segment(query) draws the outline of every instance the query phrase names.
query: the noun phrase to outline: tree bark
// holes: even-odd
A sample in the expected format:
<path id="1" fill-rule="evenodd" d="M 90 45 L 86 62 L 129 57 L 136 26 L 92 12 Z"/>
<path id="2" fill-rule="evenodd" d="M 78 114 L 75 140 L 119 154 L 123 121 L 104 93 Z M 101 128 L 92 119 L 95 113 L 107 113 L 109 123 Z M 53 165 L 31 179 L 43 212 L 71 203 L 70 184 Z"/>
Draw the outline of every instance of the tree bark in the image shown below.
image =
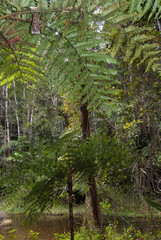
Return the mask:
<path id="1" fill-rule="evenodd" d="M 93 219 L 94 223 L 96 229 L 100 229 L 102 228 L 102 224 L 101 215 L 100 207 L 98 199 L 97 189 L 96 185 L 95 176 L 91 175 L 88 179 L 88 181 L 90 188 L 89 190 L 91 202 L 91 206 L 93 215 Z M 82 136 L 83 140 L 87 140 L 87 139 L 90 135 L 89 115 L 89 112 L 87 108 L 88 103 L 86 103 L 81 105 L 81 120 Z"/>
<path id="2" fill-rule="evenodd" d="M 91 203 L 93 216 L 95 228 L 98 229 L 102 229 L 102 225 L 101 212 L 98 198 L 97 189 L 95 178 L 96 177 L 92 176 L 88 179 L 90 187 L 90 191 Z"/>
<path id="3" fill-rule="evenodd" d="M 82 134 L 82 138 L 86 140 L 90 135 L 89 126 L 89 113 L 87 107 L 87 102 L 86 104 L 82 104 L 81 107 L 81 122 Z"/>

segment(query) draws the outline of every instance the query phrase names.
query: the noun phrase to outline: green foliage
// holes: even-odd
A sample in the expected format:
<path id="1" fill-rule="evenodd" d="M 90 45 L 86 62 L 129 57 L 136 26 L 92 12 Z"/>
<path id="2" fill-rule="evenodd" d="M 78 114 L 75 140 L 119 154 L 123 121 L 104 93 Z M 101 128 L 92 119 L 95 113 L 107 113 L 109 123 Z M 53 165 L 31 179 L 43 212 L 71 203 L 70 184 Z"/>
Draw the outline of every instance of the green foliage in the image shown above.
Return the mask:
<path id="1" fill-rule="evenodd" d="M 140 1 L 136 0 L 122 1 L 62 1 L 58 0 L 54 1 L 37 0 L 36 2 L 41 31 L 40 35 L 30 35 L 30 26 L 33 13 L 29 6 L 35 6 L 35 1 L 28 0 L 24 1 L 17 0 L 11 1 L 5 0 L 0 6 L 2 10 L 0 18 L 0 79 L 1 85 L 8 84 L 10 87 L 12 82 L 18 82 L 28 85 L 28 93 L 32 92 L 42 97 L 42 90 L 50 89 L 49 94 L 57 91 L 60 96 L 69 97 L 73 103 L 88 103 L 88 109 L 97 109 L 101 106 L 104 112 L 107 104 L 114 102 L 114 95 L 121 101 L 124 91 L 119 91 L 118 88 L 124 89 L 126 94 L 123 101 L 127 101 L 121 108 L 124 115 L 115 129 L 116 138 L 108 137 L 103 134 L 90 136 L 88 142 L 79 140 L 79 135 L 74 133 L 67 135 L 52 143 L 54 121 L 47 120 L 48 112 L 43 111 L 39 114 L 39 109 L 34 110 L 37 114 L 34 124 L 34 134 L 33 146 L 27 142 L 25 147 L 21 138 L 17 143 L 13 142 L 1 150 L 2 154 L 7 150 L 15 150 L 14 154 L 8 158 L 7 167 L 3 169 L 0 179 L 6 188 L 5 192 L 14 196 L 14 201 L 20 198 L 29 216 L 33 214 L 40 214 L 50 209 L 54 202 L 53 197 L 61 196 L 62 188 L 66 186 L 68 161 L 70 161 L 75 182 L 88 178 L 91 174 L 107 182 L 111 180 L 113 174 L 119 179 L 123 179 L 122 169 L 129 167 L 131 155 L 126 144 L 120 143 L 122 139 L 131 140 L 133 146 L 139 133 L 139 123 L 146 127 L 149 120 L 141 122 L 145 115 L 150 120 L 152 114 L 146 115 L 146 111 L 135 108 L 141 105 L 138 99 L 142 99 L 146 95 L 156 100 L 159 95 L 151 96 L 146 87 L 154 85 L 160 93 L 160 86 L 156 81 L 143 86 L 142 97 L 136 86 L 142 81 L 148 81 L 139 77 L 133 83 L 134 68 L 136 73 L 140 68 L 142 72 L 160 71 L 160 36 L 155 23 L 159 18 L 160 8 L 160 0 Z M 118 77 L 123 85 L 118 86 L 119 82 L 116 78 L 117 70 L 116 59 L 120 61 L 127 73 Z M 50 141 L 43 140 L 37 143 L 35 140 L 40 138 L 35 133 L 38 127 L 43 136 L 44 130 L 48 130 L 45 137 L 52 132 Z M 148 154 L 142 154 L 139 159 L 149 157 L 150 147 Z M 122 132 L 116 133 L 119 127 L 123 128 Z M 80 187 L 85 192 L 89 186 L 84 188 Z M 149 107 L 146 101 L 143 106 Z M 140 110 L 143 115 L 138 116 Z M 153 113 L 155 122 L 157 117 Z M 126 75 L 130 78 L 129 84 Z M 55 138 L 59 137 L 61 130 Z M 151 99 L 150 104 L 155 104 Z M 119 104 L 117 111 L 120 112 Z M 125 108 L 128 104 L 127 113 Z M 148 19 L 152 20 L 148 24 Z"/>
<path id="2" fill-rule="evenodd" d="M 71 133 L 58 140 L 53 144 L 47 142 L 42 140 L 39 144 L 33 145 L 29 143 L 25 145 L 25 149 L 22 150 L 21 145 L 8 159 L 8 164 L 5 168 L 1 169 L 1 178 L 0 180 L 2 185 L 5 186 L 4 192 L 7 199 L 7 205 L 17 203 L 26 211 L 29 221 L 31 217 L 33 220 L 43 213 L 51 209 L 55 201 L 60 201 L 61 195 L 65 186 L 67 182 L 67 164 L 68 158 L 66 157 L 68 153 L 68 149 L 69 143 L 73 137 L 77 133 Z M 14 178 L 14 184 L 12 183 Z"/>
<path id="3" fill-rule="evenodd" d="M 102 37 L 102 33 L 99 29 L 97 21 L 97 15 L 94 11 L 102 5 L 93 2 L 83 1 L 82 3 L 73 1 L 55 1 L 48 4 L 46 0 L 40 1 L 36 1 L 39 14 L 40 22 L 43 23 L 41 36 L 34 36 L 29 33 L 30 21 L 29 19 L 33 13 L 27 9 L 34 2 L 30 1 L 22 1 L 15 0 L 13 4 L 5 4 L 6 10 L 0 18 L 2 29 L 9 29 L 8 26 L 12 29 L 16 29 L 13 34 L 19 37 L 21 28 L 22 30 L 21 37 L 23 42 L 17 40 L 16 45 L 9 43 L 7 33 L 3 33 L 1 37 L 8 45 L 3 47 L 2 41 L 2 55 L 3 62 L 0 67 L 1 72 L 3 72 L 4 76 L 1 81 L 4 84 L 14 80 L 19 81 L 35 83 L 43 77 L 43 81 L 47 83 L 54 90 L 58 88 L 59 92 L 70 93 L 70 96 L 74 102 L 76 98 L 80 100 L 84 97 L 83 102 L 89 102 L 89 107 L 93 105 L 97 106 L 111 99 L 110 94 L 116 94 L 115 90 L 110 87 L 116 83 L 113 77 L 116 73 L 111 66 L 117 62 L 107 53 L 103 55 L 102 50 L 106 43 Z M 22 17 L 19 21 L 14 21 L 11 17 L 14 11 L 21 11 Z M 6 47 L 9 52 L 6 56 Z M 13 58 L 16 63 L 12 64 Z M 87 10 L 92 6 L 90 12 Z M 9 15 L 9 21 L 7 17 Z M 108 63 L 108 72 L 107 70 Z"/>
<path id="4" fill-rule="evenodd" d="M 6 186 L 5 193 L 8 200 L 8 204 L 12 204 L 20 201 L 21 207 L 24 205 L 24 209 L 28 215 L 28 218 L 33 217 L 33 218 L 37 217 L 44 212 L 48 210 L 53 206 L 54 200 L 59 200 L 59 196 L 61 195 L 61 189 L 66 183 L 66 171 L 61 161 L 57 162 L 57 157 L 53 155 L 53 157 L 49 156 L 47 149 L 43 145 L 39 145 L 38 149 L 33 148 L 30 144 L 28 147 L 28 152 L 16 151 L 10 158 L 10 167 L 2 170 L 3 184 Z M 14 186 L 12 182 L 14 178 Z M 10 193 L 8 197 L 8 193 Z"/>
<path id="5" fill-rule="evenodd" d="M 79 233 L 78 231 L 75 235 L 74 239 L 77 240 L 87 240 L 85 239 L 90 240 L 90 239 L 97 240 L 102 240 L 104 239 L 103 236 L 100 236 L 102 235 L 94 231 L 89 231 L 82 227 Z M 56 240 L 70 240 L 70 234 L 68 233 L 66 234 L 54 234 L 54 237 L 56 237 Z"/>
<path id="6" fill-rule="evenodd" d="M 108 11 L 115 9 L 115 14 L 114 14 L 108 18 L 108 14 L 106 17 L 106 8 L 102 8 L 101 16 L 105 22 L 104 27 L 108 33 L 110 28 L 110 33 L 108 36 L 108 40 L 112 46 L 111 51 L 112 56 L 116 58 L 119 53 L 121 56 L 121 62 L 123 58 L 128 64 L 132 65 L 133 64 L 138 67 L 141 65 L 148 71 L 151 69 L 154 71 L 160 71 L 160 66 L 159 61 L 160 57 L 159 42 L 159 33 L 157 29 L 159 28 L 155 26 L 156 19 L 152 21 L 152 24 L 148 23 L 146 19 L 139 19 L 142 17 L 149 11 L 150 13 L 149 20 L 157 9 L 160 13 L 160 0 L 155 2 L 151 0 L 146 3 L 136 0 L 129 1 L 121 2 L 113 4 L 112 2 L 108 9 Z"/>
<path id="7" fill-rule="evenodd" d="M 107 213 L 110 211 L 111 205 L 108 201 L 107 199 L 106 202 L 101 202 L 100 205 Z"/>
<path id="8" fill-rule="evenodd" d="M 117 164 L 117 168 L 120 169 L 124 166 L 127 166 L 130 158 L 130 151 L 122 144 L 118 143 L 113 139 L 108 138 L 106 135 L 98 136 L 95 135 L 88 139 L 88 142 L 80 140 L 77 132 L 67 134 L 59 139 L 53 144 L 42 141 L 36 146 L 29 144 L 25 146 L 28 151 L 16 150 L 8 159 L 8 167 L 1 169 L 1 181 L 5 187 L 5 192 L 8 204 L 15 202 L 20 202 L 20 204 L 28 215 L 28 219 L 34 219 L 43 213 L 51 209 L 55 201 L 60 199 L 62 195 L 63 189 L 66 185 L 67 181 L 67 175 L 68 161 L 70 161 L 72 172 L 75 177 L 74 181 L 77 182 L 81 179 L 86 179 L 92 174 L 95 176 L 107 174 L 107 171 L 111 171 L 113 164 Z M 12 183 L 14 178 L 14 184 Z"/>
<path id="9" fill-rule="evenodd" d="M 141 231 L 139 230 L 135 230 L 133 226 L 131 226 L 127 229 L 123 229 L 123 231 L 122 233 L 118 233 L 117 230 L 117 226 L 115 225 L 110 225 L 108 226 L 107 226 L 104 234 L 102 234 L 93 230 L 90 231 L 82 227 L 79 231 L 75 233 L 75 240 L 115 240 L 113 239 L 120 240 L 136 240 L 134 239 L 141 240 L 155 240 L 153 239 L 159 240 L 161 236 L 161 232 L 157 232 L 154 234 L 150 232 L 148 233 L 141 233 Z M 68 233 L 60 234 L 56 233 L 55 235 L 54 233 L 54 239 L 59 240 L 70 240 L 70 234 Z M 28 239 L 40 239 L 39 237 L 39 233 L 32 230 L 30 230 L 28 235 L 27 238 Z M 16 234 L 15 236 L 15 231 L 17 230 L 11 230 L 10 232 L 9 230 L 10 237 L 8 240 L 18 239 L 17 238 Z M 6 238 L 2 235 L 0 235 L 0 239 L 3 240 Z"/>
<path id="10" fill-rule="evenodd" d="M 16 234 L 14 233 L 16 233 L 16 229 L 14 229 L 8 232 L 10 237 L 9 240 L 12 240 L 17 238 Z"/>
<path id="11" fill-rule="evenodd" d="M 133 226 L 131 226 L 127 229 L 123 229 L 123 231 L 122 233 L 118 233 L 117 230 L 117 226 L 115 225 L 109 225 L 106 229 L 105 234 L 100 234 L 99 232 L 93 231 L 89 231 L 83 228 L 79 229 L 81 230 L 75 234 L 75 239 L 78 240 L 84 240 L 86 239 L 91 240 L 89 239 L 98 240 L 121 240 L 136 240 L 134 239 L 141 240 L 155 240 L 153 239 L 159 240 L 161 236 L 160 232 L 156 233 L 157 234 L 149 233 L 141 233 L 141 231 L 139 230 L 135 230 Z M 55 234 L 56 238 L 56 240 L 68 240 L 70 239 L 70 235 L 68 234 Z"/>
<path id="12" fill-rule="evenodd" d="M 39 233 L 37 232 L 32 231 L 34 230 L 30 230 L 28 238 L 31 239 L 40 239 L 38 237 Z"/>
<path id="13" fill-rule="evenodd" d="M 29 27 L 29 23 L 25 21 L 25 19 L 19 22 L 9 19 L 7 20 L 0 20 L 0 43 L 1 61 L 0 68 L 1 74 L 0 78 L 1 82 L 1 85 L 8 84 L 13 81 L 19 81 L 24 83 L 28 82 L 34 84 L 37 79 L 41 78 L 42 72 L 40 61 L 40 57 L 36 53 L 36 44 L 30 44 L 26 38 L 26 33 Z M 12 14 L 11 10 L 7 9 L 6 5 L 6 14 Z M 5 11 L 3 13 L 5 16 Z"/>
<path id="14" fill-rule="evenodd" d="M 161 211 L 161 205 L 158 203 L 154 201 L 149 199 L 145 199 L 145 200 L 149 205 L 158 210 Z"/>
<path id="15" fill-rule="evenodd" d="M 141 11 L 141 17 L 142 17 L 148 13 L 149 17 L 148 18 L 149 21 L 154 15 L 155 17 L 159 16 L 159 15 L 161 11 L 160 7 L 161 1 L 159 0 L 154 0 L 156 1 L 149 0 L 145 2 L 146 1 L 133 0 L 129 0 L 130 4 L 130 12 L 132 12 L 136 11 L 140 13 Z"/>
<path id="16" fill-rule="evenodd" d="M 21 136 L 18 140 L 15 141 L 15 140 L 10 141 L 7 145 L 2 145 L 2 147 L 0 149 L 0 154 L 2 157 L 4 153 L 8 151 L 11 153 L 16 150 L 25 149 L 26 146 L 30 143 L 29 139 L 25 136 Z"/>
<path id="17" fill-rule="evenodd" d="M 0 240 L 3 240 L 5 238 L 1 233 L 0 236 Z"/>
<path id="18" fill-rule="evenodd" d="M 117 36 L 115 36 L 114 45 L 113 43 L 112 52 L 113 57 L 121 51 L 125 56 L 124 60 L 128 63 L 132 64 L 136 64 L 139 68 L 140 65 L 146 66 L 146 71 L 149 71 L 151 67 L 154 71 L 155 71 L 159 69 L 158 61 L 160 57 L 160 50 L 158 50 L 159 45 L 156 37 L 158 32 L 154 29 L 145 27 L 141 27 L 135 26 L 133 25 L 118 31 Z M 120 49 L 123 48 L 123 51 Z M 153 30 L 153 35 L 152 33 Z"/>
<path id="19" fill-rule="evenodd" d="M 39 236 L 38 238 L 39 233 L 37 232 L 32 231 L 34 230 L 30 230 L 28 235 L 27 238 L 28 239 L 33 239 L 34 240 L 35 239 L 40 240 Z M 7 240 L 12 240 L 17 239 L 17 235 L 15 234 L 17 230 L 16 229 L 12 229 L 14 230 L 8 231 L 8 233 L 10 238 Z M 0 234 L 0 240 L 6 239 L 4 238 L 6 237 Z"/>
<path id="20" fill-rule="evenodd" d="M 137 11 L 143 15 L 152 8 L 150 18 L 157 9 L 159 14 L 159 9 L 160 0 L 153 1 L 149 1 L 145 4 L 137 0 L 134 0 L 116 3 L 103 1 L 99 2 L 87 1 L 80 2 L 70 1 L 56 1 L 48 3 L 47 1 L 36 1 L 40 20 L 42 24 L 42 33 L 38 36 L 34 36 L 29 33 L 30 19 L 33 12 L 28 10 L 29 6 L 34 5 L 34 1 L 21 1 L 15 0 L 14 3 L 9 2 L 5 2 L 3 15 L 1 17 L 1 53 L 2 62 L 0 69 L 3 75 L 1 80 L 2 84 L 15 80 L 20 80 L 24 82 L 31 82 L 35 84 L 35 79 L 41 79 L 45 73 L 43 80 L 53 89 L 59 89 L 59 93 L 63 92 L 69 94 L 73 101 L 77 98 L 85 102 L 89 102 L 89 108 L 93 105 L 98 106 L 105 102 L 111 101 L 111 94 L 116 94 L 116 89 L 110 87 L 119 83 L 113 79 L 116 71 L 113 71 L 113 65 L 117 62 L 110 56 L 110 52 L 106 49 L 106 54 L 101 53 L 105 45 L 107 40 L 102 37 L 106 33 L 107 29 L 115 32 L 115 39 L 111 54 L 115 56 L 123 46 L 126 61 L 132 63 L 139 59 L 138 65 L 145 64 L 147 72 L 151 67 L 154 71 L 160 68 L 158 64 L 160 57 L 160 50 L 157 49 L 158 40 L 153 28 L 145 26 L 138 27 L 137 23 L 132 25 L 129 21 L 134 22 L 139 21 L 138 14 L 133 12 Z M 14 21 L 11 17 L 14 11 L 22 11 L 22 20 Z M 14 39 L 20 37 L 20 34 L 22 39 L 17 40 L 16 43 L 12 43 Z M 102 30 L 98 28 L 99 23 L 102 24 Z M 11 33 L 10 29 L 17 29 Z M 149 45 L 145 51 L 145 44 Z M 101 23 L 104 19 L 105 23 Z M 15 64 L 12 64 L 14 60 Z"/>
<path id="21" fill-rule="evenodd" d="M 115 138 L 112 139 L 105 134 L 99 135 L 95 135 L 95 134 L 89 138 L 87 142 L 85 141 L 79 144 L 79 147 L 75 148 L 75 154 L 71 157 L 73 157 L 72 163 L 73 161 L 73 167 L 74 171 L 79 172 L 81 177 L 82 176 L 90 176 L 90 174 L 92 174 L 96 176 L 100 175 L 104 175 L 103 173 L 107 174 L 111 172 L 113 168 L 112 166 L 115 165 L 115 171 L 119 172 L 122 168 L 129 165 L 130 161 L 130 152 L 127 146 L 121 143 L 117 142 Z"/>

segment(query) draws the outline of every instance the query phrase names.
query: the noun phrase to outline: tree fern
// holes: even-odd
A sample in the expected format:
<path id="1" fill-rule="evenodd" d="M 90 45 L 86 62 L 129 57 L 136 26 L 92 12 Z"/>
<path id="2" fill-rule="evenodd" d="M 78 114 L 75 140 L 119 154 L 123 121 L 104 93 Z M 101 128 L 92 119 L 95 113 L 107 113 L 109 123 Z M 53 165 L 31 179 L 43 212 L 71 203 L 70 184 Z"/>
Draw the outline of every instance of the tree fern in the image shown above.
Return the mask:
<path id="1" fill-rule="evenodd" d="M 54 89 L 58 88 L 62 91 L 72 93 L 73 97 L 81 97 L 83 92 L 86 96 L 86 92 L 90 94 L 91 87 L 94 95 L 94 87 L 96 95 L 97 90 L 94 83 L 97 80 L 93 78 L 96 77 L 103 80 L 109 79 L 110 74 L 110 70 L 107 76 L 107 70 L 104 63 L 113 64 L 117 62 L 108 55 L 103 55 L 100 50 L 103 43 L 99 38 L 97 32 L 97 37 L 94 41 L 95 32 L 96 30 L 91 28 L 89 24 L 88 31 L 85 27 L 84 30 L 80 25 L 82 24 L 80 20 L 75 26 L 71 26 L 68 31 L 63 25 L 61 32 L 56 32 L 55 25 L 53 30 L 51 26 L 49 29 L 57 33 L 54 37 L 53 35 L 49 43 L 50 47 L 48 48 L 46 57 L 52 61 L 48 61 L 48 76 L 50 71 L 54 79 L 53 82 Z M 84 84 L 86 91 L 81 89 Z M 99 68 L 99 72 L 95 70 Z M 54 59 L 52 53 L 54 53 Z M 112 74 L 115 74 L 114 70 Z M 100 83 L 100 89 L 101 87 L 101 81 Z M 109 83 L 106 81 L 107 85 Z M 53 72 L 55 75 L 54 77 Z M 93 40 L 90 39 L 93 38 Z M 90 68 L 87 67 L 90 66 Z M 89 81 L 86 80 L 89 79 Z"/>
<path id="2" fill-rule="evenodd" d="M 146 62 L 147 56 L 150 56 L 151 67 L 154 69 L 153 65 L 157 66 L 157 57 L 154 58 L 152 52 L 156 52 L 159 60 L 160 53 L 154 46 L 157 42 L 156 36 L 151 34 L 151 28 L 139 27 L 134 24 L 129 27 L 129 22 L 134 23 L 138 17 L 137 13 L 146 14 L 152 6 L 152 15 L 155 9 L 159 10 L 159 1 L 149 1 L 146 3 L 135 0 L 115 3 L 104 1 L 99 2 L 73 1 L 57 1 L 51 2 L 43 0 L 36 1 L 40 19 L 43 23 L 42 35 L 38 36 L 29 35 L 29 26 L 31 22 L 32 11 L 28 8 L 35 5 L 35 1 L 16 1 L 6 1 L 6 11 L 3 12 L 4 17 L 1 21 L 2 42 L 1 49 L 5 61 L 13 61 L 7 57 L 6 49 L 12 55 L 16 63 L 13 67 L 13 71 L 6 69 L 6 73 L 9 73 L 10 78 L 16 71 L 16 79 L 25 78 L 30 76 L 31 80 L 33 73 L 33 78 L 41 78 L 43 69 L 38 74 L 38 68 L 41 63 L 45 68 L 45 75 L 54 89 L 59 88 L 60 92 L 65 90 L 67 92 L 72 91 L 72 95 L 81 96 L 80 91 L 86 92 L 81 87 L 87 84 L 86 90 L 90 95 L 91 87 L 94 94 L 100 96 L 101 83 L 104 91 L 104 80 L 108 86 L 108 80 L 113 79 L 113 76 L 105 74 L 105 69 L 102 73 L 91 67 L 93 65 L 106 69 L 105 65 L 106 61 L 110 65 L 115 63 L 107 50 L 106 55 L 102 54 L 102 49 L 106 43 L 102 39 L 103 30 L 100 31 L 98 24 L 101 23 L 105 32 L 114 29 L 119 34 L 115 35 L 115 40 L 112 51 L 113 57 L 123 46 L 125 51 L 125 59 L 131 62 L 131 64 L 144 54 L 143 59 L 139 64 Z M 22 42 L 18 42 L 14 45 L 9 44 L 8 48 L 3 47 L 3 41 L 8 42 L 20 34 L 17 30 L 10 37 L 3 29 L 9 29 L 10 22 L 13 29 L 21 29 Z M 25 45 L 28 45 L 30 40 L 35 45 L 39 42 L 39 46 L 36 46 L 36 51 L 31 51 L 31 58 L 36 60 L 33 65 L 30 60 L 27 64 L 23 59 L 29 57 L 24 51 L 31 49 Z M 6 17 L 14 16 L 19 17 L 19 12 L 21 12 L 23 21 L 15 21 Z M 153 47 L 149 47 L 150 53 L 143 51 L 142 44 L 152 44 Z M 96 87 L 98 78 L 101 79 L 98 94 Z M 32 70 L 27 75 L 26 71 L 30 64 Z M 93 83 L 88 84 L 87 78 Z M 37 68 L 34 64 L 40 62 Z M 43 54 L 43 62 L 40 61 Z M 99 104 L 99 98 L 95 101 Z M 124 47 L 126 43 L 128 48 Z M 45 14 L 49 17 L 45 18 Z M 43 18 L 48 22 L 44 22 Z M 4 64 L 2 68 L 4 72 Z M 97 75 L 97 79 L 93 78 Z M 17 51 L 15 53 L 15 46 Z M 12 15 L 13 13 L 18 15 Z"/>

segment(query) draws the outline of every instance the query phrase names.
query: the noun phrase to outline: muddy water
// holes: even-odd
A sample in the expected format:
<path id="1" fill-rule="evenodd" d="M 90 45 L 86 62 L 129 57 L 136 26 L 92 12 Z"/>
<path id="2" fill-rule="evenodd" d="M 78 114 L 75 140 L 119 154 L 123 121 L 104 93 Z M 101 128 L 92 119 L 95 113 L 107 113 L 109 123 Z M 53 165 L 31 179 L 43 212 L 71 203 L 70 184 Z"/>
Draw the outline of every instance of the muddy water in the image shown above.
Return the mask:
<path id="1" fill-rule="evenodd" d="M 9 218 L 12 220 L 13 224 L 11 225 L 13 226 L 0 228 L 0 234 L 4 235 L 6 237 L 5 240 L 9 239 L 10 238 L 8 234 L 8 232 L 14 229 L 16 229 L 16 231 L 15 233 L 17 237 L 16 239 L 18 240 L 22 240 L 27 239 L 27 237 L 29 233 L 29 229 L 39 233 L 39 238 L 41 238 L 43 240 L 54 240 L 54 233 L 64 233 L 69 231 L 69 220 L 68 216 L 51 216 L 49 215 L 42 217 L 39 219 L 28 228 L 24 228 L 23 226 L 24 216 L 18 215 L 10 215 Z M 78 229 L 81 224 L 81 218 L 80 216 L 76 216 L 75 219 L 75 227 Z"/>

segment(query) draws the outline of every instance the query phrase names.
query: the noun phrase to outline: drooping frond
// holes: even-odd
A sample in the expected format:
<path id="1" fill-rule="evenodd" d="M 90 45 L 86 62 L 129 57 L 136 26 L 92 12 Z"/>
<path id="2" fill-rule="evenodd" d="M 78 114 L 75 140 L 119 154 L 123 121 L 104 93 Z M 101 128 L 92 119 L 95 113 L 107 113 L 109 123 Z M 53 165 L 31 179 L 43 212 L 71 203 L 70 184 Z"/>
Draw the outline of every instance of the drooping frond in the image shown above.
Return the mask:
<path id="1" fill-rule="evenodd" d="M 1 58 L 4 58 L 0 67 L 4 73 L 0 78 L 6 81 L 7 77 L 18 79 L 26 79 L 22 81 L 36 81 L 33 79 L 40 79 L 44 73 L 46 77 L 42 79 L 54 90 L 59 88 L 59 92 L 68 93 L 75 98 L 90 102 L 91 105 L 95 103 L 100 104 L 106 99 L 108 101 L 112 93 L 117 93 L 115 86 L 118 82 L 113 80 L 116 73 L 114 65 L 116 61 L 110 56 L 110 52 L 103 53 L 103 50 L 107 44 L 107 40 L 103 37 L 109 32 L 114 33 L 114 42 L 111 49 L 113 58 L 120 50 L 124 51 L 126 61 L 132 64 L 134 63 L 138 65 L 145 64 L 147 71 L 150 67 L 154 70 L 160 69 L 159 64 L 160 53 L 157 35 L 152 28 L 139 26 L 136 21 L 144 14 L 150 11 L 150 13 L 159 12 L 159 1 L 149 1 L 147 2 L 135 0 L 113 2 L 101 1 L 76 1 L 72 0 L 60 1 L 59 0 L 53 1 L 40 0 L 34 1 L 22 1 L 16 0 L 12 1 L 4 1 L 6 6 L 0 19 L 1 41 Z M 30 35 L 30 27 L 33 13 L 30 7 L 36 7 L 41 29 L 41 35 Z M 9 29 L 17 29 L 11 33 Z M 16 43 L 13 43 L 13 39 L 17 39 Z M 3 62 L 8 62 L 7 67 Z"/>
<path id="2" fill-rule="evenodd" d="M 108 18 L 104 17 L 106 31 L 110 31 L 110 39 L 113 34 L 113 40 L 111 51 L 113 58 L 120 52 L 124 55 L 124 59 L 127 63 L 134 64 L 139 66 L 143 63 L 146 71 L 151 69 L 160 71 L 161 68 L 160 61 L 161 52 L 159 48 L 159 40 L 158 33 L 154 26 L 150 27 L 145 24 L 143 27 L 138 21 L 142 15 L 146 11 L 148 7 L 147 2 L 144 7 L 144 1 L 140 5 L 140 1 L 133 1 L 126 1 L 128 4 L 132 4 L 129 11 L 128 7 L 124 13 L 121 9 L 117 9 L 118 13 L 116 16 L 111 17 L 110 20 Z M 110 9 L 114 8 L 115 4 L 111 5 Z M 140 6 L 139 12 L 137 13 L 138 6 Z M 106 16 L 104 13 L 100 16 Z M 151 1 L 146 1 L 150 4 Z M 112 22 L 111 27 L 110 22 Z M 143 7 L 143 10 L 140 9 Z"/>
<path id="3" fill-rule="evenodd" d="M 117 62 L 108 54 L 103 54 L 102 50 L 106 43 L 102 40 L 101 35 L 102 34 L 99 30 L 99 26 L 95 25 L 92 26 L 92 17 L 82 12 L 78 12 L 74 7 L 71 12 L 66 11 L 62 13 L 55 13 L 50 25 L 44 32 L 44 36 L 48 36 L 48 42 L 46 37 L 39 42 L 45 42 L 47 46 L 45 62 L 47 61 L 48 66 L 46 73 L 49 77 L 50 86 L 52 86 L 54 90 L 59 88 L 59 92 L 70 93 L 70 96 L 73 96 L 73 100 L 84 98 L 84 102 L 88 101 L 91 105 L 94 103 L 98 105 L 104 100 L 108 100 L 109 96 L 106 91 L 110 91 L 110 86 L 116 84 L 113 77 L 116 73 L 111 66 Z M 57 23 L 55 19 L 60 19 L 58 20 L 65 23 L 57 27 Z M 114 92 L 111 89 L 111 94 Z M 49 31 L 51 32 L 49 37 Z"/>
<path id="4" fill-rule="evenodd" d="M 0 64 L 0 70 L 1 74 L 0 79 L 0 84 L 2 85 L 12 80 L 17 81 L 32 83 L 36 82 L 36 79 L 40 78 L 43 74 L 40 65 L 41 58 L 36 52 L 37 47 L 35 43 L 33 44 L 26 39 L 26 36 L 29 32 L 30 20 L 25 17 L 27 16 L 21 17 L 9 17 L 9 13 L 7 18 L 0 20 L 0 51 L 1 55 Z M 5 16 L 9 11 L 6 4 L 6 8 L 1 16 L 1 17 Z M 8 4 L 15 8 L 17 5 L 10 1 Z M 12 11 L 9 12 L 12 14 Z"/>

